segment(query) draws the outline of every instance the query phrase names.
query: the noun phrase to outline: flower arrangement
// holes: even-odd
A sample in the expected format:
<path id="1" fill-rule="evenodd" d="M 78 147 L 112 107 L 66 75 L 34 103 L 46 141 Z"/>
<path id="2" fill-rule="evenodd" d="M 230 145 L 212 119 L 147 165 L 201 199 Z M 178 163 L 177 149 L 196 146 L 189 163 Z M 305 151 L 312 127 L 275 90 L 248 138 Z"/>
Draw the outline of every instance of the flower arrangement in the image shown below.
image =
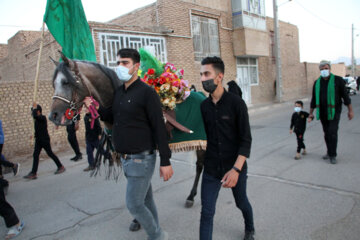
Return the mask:
<path id="1" fill-rule="evenodd" d="M 176 104 L 182 102 L 190 95 L 190 91 L 188 81 L 183 79 L 184 71 L 183 69 L 177 70 L 174 65 L 170 63 L 166 63 L 163 68 L 164 71 L 160 74 L 155 72 L 157 71 L 153 68 L 148 68 L 141 80 L 149 85 L 149 86 L 153 87 L 159 96 L 161 101 L 163 110 L 175 110 Z"/>

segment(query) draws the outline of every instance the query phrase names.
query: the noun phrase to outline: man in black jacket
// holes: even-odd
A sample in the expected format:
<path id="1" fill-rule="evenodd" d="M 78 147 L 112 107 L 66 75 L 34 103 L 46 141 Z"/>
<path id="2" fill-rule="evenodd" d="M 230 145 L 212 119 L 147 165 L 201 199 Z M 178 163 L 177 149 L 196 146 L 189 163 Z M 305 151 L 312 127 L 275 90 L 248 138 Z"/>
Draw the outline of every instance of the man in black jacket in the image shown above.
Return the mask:
<path id="1" fill-rule="evenodd" d="M 327 148 L 327 152 L 323 157 L 323 159 L 330 159 L 330 164 L 336 164 L 338 133 L 338 128 L 343 102 L 348 108 L 348 117 L 350 121 L 353 118 L 354 114 L 352 109 L 351 100 L 348 96 L 343 78 L 342 78 L 331 73 L 331 65 L 329 61 L 322 60 L 319 66 L 320 72 L 320 76 L 314 83 L 310 108 L 309 122 L 311 122 L 314 117 L 313 112 L 316 108 L 316 116 L 317 120 L 320 120 L 323 127 L 325 141 Z"/>
<path id="2" fill-rule="evenodd" d="M 201 189 L 201 199 L 202 205 L 200 225 L 200 240 L 211 240 L 212 236 L 216 202 L 221 187 L 227 188 L 231 188 L 235 201 L 236 205 L 240 210 L 244 218 L 245 226 L 245 240 L 250 240 L 254 239 L 255 230 L 254 228 L 252 206 L 248 200 L 246 192 L 247 174 L 247 166 L 246 159 L 249 158 L 252 140 L 249 122 L 247 107 L 245 103 L 238 95 L 232 94 L 227 92 L 222 85 L 222 81 L 224 77 L 225 66 L 221 58 L 215 57 L 208 57 L 202 60 L 200 74 L 203 87 L 210 95 L 201 105 L 201 111 L 207 137 L 207 146 L 204 163 L 204 170 Z"/>
<path id="3" fill-rule="evenodd" d="M 37 173 L 39 161 L 39 156 L 42 149 L 44 148 L 48 156 L 54 161 L 57 166 L 57 170 L 53 174 L 60 174 L 64 172 L 66 168 L 62 164 L 58 158 L 52 151 L 50 143 L 50 139 L 47 128 L 47 121 L 46 117 L 42 114 L 42 110 L 41 106 L 34 103 L 32 109 L 32 115 L 35 120 L 34 122 L 35 134 L 35 143 L 33 155 L 33 164 L 31 172 L 23 178 L 30 179 L 37 179 Z"/>

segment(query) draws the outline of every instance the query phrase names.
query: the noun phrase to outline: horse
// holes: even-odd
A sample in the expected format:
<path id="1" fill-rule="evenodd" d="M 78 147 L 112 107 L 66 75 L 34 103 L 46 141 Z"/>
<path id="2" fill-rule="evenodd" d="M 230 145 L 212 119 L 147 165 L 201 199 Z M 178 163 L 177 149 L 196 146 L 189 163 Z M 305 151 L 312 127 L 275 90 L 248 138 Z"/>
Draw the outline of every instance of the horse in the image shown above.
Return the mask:
<path id="1" fill-rule="evenodd" d="M 113 102 L 114 90 L 124 84 L 118 78 L 115 72 L 111 69 L 99 63 L 77 60 L 72 60 L 68 58 L 60 52 L 62 61 L 61 63 L 52 60 L 56 66 L 53 77 L 53 83 L 54 93 L 49 115 L 49 120 L 58 126 L 65 126 L 70 124 L 74 121 L 81 110 L 85 97 L 92 96 L 102 107 L 109 108 Z M 196 173 L 195 180 L 189 195 L 186 200 L 185 207 L 189 208 L 193 206 L 201 173 L 203 169 L 204 157 L 205 154 L 204 147 L 196 148 L 196 146 L 182 148 L 177 146 L 177 151 L 183 151 L 196 150 L 197 159 L 196 164 Z M 105 127 L 112 130 L 112 123 L 104 122 Z M 204 124 L 201 120 L 198 124 Z M 98 149 L 96 155 L 100 154 Z"/>

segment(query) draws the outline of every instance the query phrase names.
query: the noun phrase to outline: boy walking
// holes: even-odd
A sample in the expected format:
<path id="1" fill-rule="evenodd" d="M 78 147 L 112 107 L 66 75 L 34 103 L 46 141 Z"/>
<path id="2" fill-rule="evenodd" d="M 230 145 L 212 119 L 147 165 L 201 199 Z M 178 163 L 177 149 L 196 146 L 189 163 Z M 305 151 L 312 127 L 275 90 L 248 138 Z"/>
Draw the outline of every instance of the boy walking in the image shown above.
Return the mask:
<path id="1" fill-rule="evenodd" d="M 42 114 L 42 110 L 41 106 L 34 103 L 32 109 L 32 115 L 35 120 L 34 122 L 35 134 L 35 143 L 33 155 L 33 164 L 31 172 L 23 178 L 35 180 L 37 177 L 37 173 L 39 161 L 39 156 L 42 149 L 44 148 L 48 156 L 54 161 L 57 166 L 57 170 L 53 174 L 60 174 L 64 172 L 66 168 L 62 164 L 58 158 L 52 151 L 50 143 L 50 139 L 47 128 L 47 121 L 46 117 Z"/>
<path id="2" fill-rule="evenodd" d="M 296 156 L 294 157 L 295 161 L 300 159 L 300 154 L 302 148 L 303 150 L 302 154 L 306 156 L 306 148 L 304 142 L 304 135 L 306 128 L 306 123 L 308 116 L 309 118 L 309 113 L 302 111 L 303 107 L 303 102 L 299 100 L 295 102 L 294 112 L 291 119 L 290 130 L 290 134 L 295 133 L 297 138 L 297 145 L 298 143 Z"/>

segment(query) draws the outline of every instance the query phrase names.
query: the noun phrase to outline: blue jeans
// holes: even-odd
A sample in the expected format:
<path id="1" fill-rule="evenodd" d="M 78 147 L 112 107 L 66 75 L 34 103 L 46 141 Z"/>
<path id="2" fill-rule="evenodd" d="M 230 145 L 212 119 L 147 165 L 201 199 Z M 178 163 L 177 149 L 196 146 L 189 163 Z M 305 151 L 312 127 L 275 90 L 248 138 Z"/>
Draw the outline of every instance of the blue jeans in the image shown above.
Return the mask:
<path id="1" fill-rule="evenodd" d="M 163 234 L 162 230 L 159 225 L 158 216 L 152 192 L 151 179 L 154 171 L 156 160 L 156 153 L 146 155 L 131 155 L 131 159 L 126 159 L 121 158 L 124 173 L 127 179 L 126 202 L 127 207 L 133 217 L 140 223 L 147 233 L 149 240 L 160 240 Z"/>
<path id="2" fill-rule="evenodd" d="M 216 203 L 220 189 L 222 184 L 220 179 L 214 177 L 204 172 L 202 180 L 201 193 L 201 198 L 202 206 L 200 224 L 200 240 L 212 240 L 213 225 L 213 221 L 215 213 Z M 248 200 L 246 193 L 247 169 L 243 169 L 240 175 L 236 186 L 232 190 L 236 205 L 241 211 L 243 215 L 245 224 L 245 231 L 254 231 L 253 216 L 252 208 Z"/>

